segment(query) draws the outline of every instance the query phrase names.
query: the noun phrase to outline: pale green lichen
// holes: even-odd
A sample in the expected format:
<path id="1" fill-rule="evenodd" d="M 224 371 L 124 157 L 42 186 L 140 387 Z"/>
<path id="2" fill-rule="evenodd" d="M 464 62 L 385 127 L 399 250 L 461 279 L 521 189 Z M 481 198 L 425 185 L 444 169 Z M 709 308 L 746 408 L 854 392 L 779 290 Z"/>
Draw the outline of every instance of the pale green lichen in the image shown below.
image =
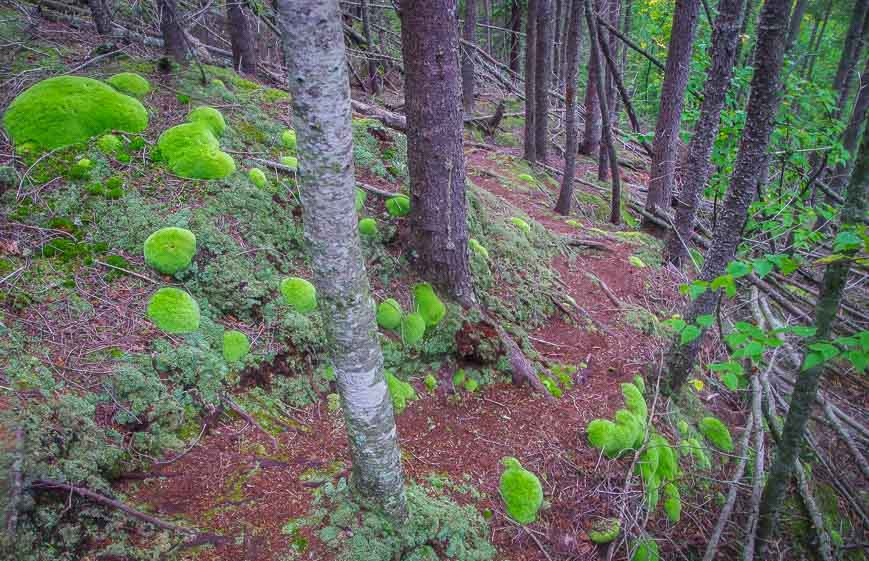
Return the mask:
<path id="1" fill-rule="evenodd" d="M 223 338 L 223 353 L 224 359 L 228 362 L 235 362 L 240 360 L 246 356 L 250 350 L 250 342 L 246 334 L 236 330 L 224 331 Z"/>
<path id="2" fill-rule="evenodd" d="M 505 469 L 500 478 L 499 490 L 508 514 L 512 519 L 521 524 L 529 524 L 535 521 L 539 510 L 543 502 L 543 491 L 542 486 L 537 476 L 522 467 L 518 460 L 512 457 L 501 459 Z"/>
<path id="3" fill-rule="evenodd" d="M 286 303 L 291 306 L 298 312 L 303 314 L 311 312 L 317 308 L 316 290 L 313 284 L 306 280 L 298 277 L 291 277 L 285 279 L 281 282 L 280 289 Z"/>
<path id="4" fill-rule="evenodd" d="M 144 257 L 147 264 L 163 274 L 171 275 L 187 268 L 196 252 L 196 237 L 191 231 L 176 227 L 165 227 L 151 234 L 144 243 Z"/>
<path id="5" fill-rule="evenodd" d="M 41 150 L 49 150 L 87 140 L 111 130 L 119 130 L 129 132 L 140 132 L 146 129 L 148 124 L 148 115 L 141 103 L 132 97 L 122 94 L 101 81 L 75 76 L 61 76 L 40 81 L 22 93 L 11 103 L 3 118 L 4 126 L 16 145 Z"/>
<path id="6" fill-rule="evenodd" d="M 186 292 L 177 288 L 165 287 L 156 291 L 149 301 L 147 308 L 147 316 L 160 329 L 171 334 L 181 334 L 193 332 L 199 328 L 200 318 L 199 304 Z"/>
<path id="7" fill-rule="evenodd" d="M 122 93 L 139 98 L 143 97 L 151 92 L 151 86 L 148 80 L 138 74 L 131 72 L 123 72 L 114 75 L 107 79 L 106 82 Z"/>
<path id="8" fill-rule="evenodd" d="M 232 157 L 221 150 L 218 138 L 225 127 L 222 115 L 215 109 L 208 107 L 199 107 L 187 115 L 190 122 L 178 125 L 167 130 L 160 136 L 157 143 L 161 157 L 166 161 L 171 171 L 179 176 L 194 179 L 219 179 L 229 175 L 235 171 L 235 163 Z"/>
<path id="9" fill-rule="evenodd" d="M 414 299 L 416 310 L 423 318 L 427 326 L 435 326 L 442 320 L 446 313 L 446 307 L 434 291 L 433 287 L 428 283 L 421 283 L 414 286 Z"/>

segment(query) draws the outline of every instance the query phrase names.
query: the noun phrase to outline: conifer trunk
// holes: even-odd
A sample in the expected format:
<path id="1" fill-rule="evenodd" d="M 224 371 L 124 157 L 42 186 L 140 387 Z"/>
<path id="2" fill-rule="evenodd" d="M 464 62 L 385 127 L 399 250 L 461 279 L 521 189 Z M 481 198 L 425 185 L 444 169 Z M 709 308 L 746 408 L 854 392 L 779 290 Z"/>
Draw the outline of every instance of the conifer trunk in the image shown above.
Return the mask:
<path id="1" fill-rule="evenodd" d="M 462 62 L 461 66 L 462 82 L 462 100 L 464 112 L 469 115 L 473 114 L 474 110 L 474 67 L 472 47 L 464 45 L 460 49 Z M 476 0 L 465 0 L 464 26 L 463 31 L 465 41 L 472 44 L 476 45 L 476 29 L 477 11 Z"/>
<path id="2" fill-rule="evenodd" d="M 278 0 L 278 15 L 287 52 L 291 53 L 288 72 L 293 104 L 293 123 L 298 135 L 300 162 L 300 176 L 305 237 L 309 247 L 319 307 L 323 317 L 343 408 L 353 465 L 352 482 L 355 491 L 375 501 L 397 522 L 404 521 L 406 510 L 402 471 L 392 404 L 383 372 L 383 360 L 377 334 L 373 304 L 360 246 L 356 214 L 349 82 L 347 73 L 341 16 L 338 1 Z"/>
<path id="3" fill-rule="evenodd" d="M 869 0 L 856 0 L 846 37 L 844 41 L 839 62 L 832 86 L 839 94 L 837 106 L 833 116 L 838 119 L 844 111 L 844 107 L 849 96 L 855 68 L 859 61 L 863 37 L 866 33 L 866 21 L 869 10 Z"/>
<path id="4" fill-rule="evenodd" d="M 565 120 L 566 138 L 564 171 L 558 200 L 555 209 L 559 213 L 563 215 L 569 215 L 571 211 L 574 189 L 575 168 L 578 145 L 578 133 L 576 95 L 576 88 L 579 68 L 580 34 L 585 0 L 570 0 L 567 34 L 565 93 L 565 103 L 566 107 Z"/>
<path id="5" fill-rule="evenodd" d="M 548 93 L 551 85 L 552 57 L 553 46 L 552 41 L 553 20 L 552 22 L 552 0 L 537 0 L 537 22 L 536 31 L 537 37 L 535 54 L 536 58 L 535 65 L 535 145 L 537 161 L 545 163 L 547 159 L 549 139 L 548 135 L 549 97 Z"/>
<path id="6" fill-rule="evenodd" d="M 363 23 L 363 34 L 368 44 L 367 47 L 369 51 L 373 50 L 373 36 L 371 32 L 371 16 L 369 0 L 361 0 L 360 5 L 361 15 Z M 370 92 L 374 94 L 379 93 L 381 86 L 378 71 L 379 66 L 377 61 L 374 57 L 370 57 L 368 61 L 367 68 L 368 73 L 367 80 L 367 87 Z"/>
<path id="7" fill-rule="evenodd" d="M 522 16 L 522 7 L 519 0 L 511 0 L 511 7 L 510 28 L 512 32 L 510 35 L 509 67 L 512 72 L 517 75 L 520 73 L 520 36 Z"/>
<path id="8" fill-rule="evenodd" d="M 176 0 L 156 0 L 160 21 L 161 32 L 164 40 L 164 49 L 167 55 L 173 58 L 177 63 L 184 63 L 187 58 L 187 51 L 183 34 L 184 32 L 178 20 L 178 13 Z"/>
<path id="9" fill-rule="evenodd" d="M 756 193 L 757 179 L 767 162 L 767 152 L 776 114 L 781 102 L 780 84 L 786 34 L 791 0 L 766 0 L 761 11 L 753 77 L 746 113 L 746 122 L 729 188 L 713 234 L 712 244 L 705 256 L 704 263 L 699 279 L 710 282 L 725 272 L 727 264 L 734 258 L 747 218 L 747 211 Z M 664 390 L 668 393 L 676 393 L 684 384 L 693 368 L 703 339 L 702 335 L 686 345 L 681 345 L 678 337 L 674 339 L 667 354 L 664 372 L 667 377 Z M 713 312 L 719 297 L 719 292 L 707 290 L 689 304 L 684 320 L 694 325 L 698 317 Z"/>
<path id="10" fill-rule="evenodd" d="M 226 6 L 227 16 L 227 23 L 229 30 L 231 44 L 233 67 L 236 71 L 254 75 L 256 74 L 257 61 L 256 42 L 250 20 L 243 5 L 244 0 L 227 0 Z"/>
<path id="11" fill-rule="evenodd" d="M 592 62 L 591 52 L 595 49 L 593 47 L 588 50 L 590 52 L 584 101 L 585 109 L 585 123 L 583 141 L 579 149 L 579 153 L 593 157 L 597 155 L 600 149 L 601 135 L 601 124 L 596 73 L 602 70 Z M 599 9 L 603 0 L 586 0 L 595 3 L 590 6 L 595 10 Z"/>
<path id="12" fill-rule="evenodd" d="M 97 30 L 100 35 L 109 35 L 112 31 L 112 26 L 111 13 L 104 0 L 88 0 L 88 5 L 91 11 Z"/>
<path id="13" fill-rule="evenodd" d="M 798 39 L 803 18 L 808 7 L 808 0 L 797 0 L 790 18 L 788 35 L 786 41 L 786 50 L 789 51 L 794 45 Z"/>
<path id="14" fill-rule="evenodd" d="M 616 95 L 615 78 L 612 70 L 604 64 L 605 72 L 605 78 L 604 83 L 606 88 L 607 104 L 609 111 L 611 127 L 616 127 L 618 120 L 618 105 Z M 609 154 L 607 150 L 601 150 L 599 154 L 598 173 L 598 179 L 601 181 L 609 181 L 610 175 Z M 614 28 L 618 29 L 619 24 L 620 0 L 607 0 L 606 18 Z M 609 31 L 598 25 L 599 37 L 602 51 L 609 52 L 608 49 L 612 35 Z"/>
<path id="15" fill-rule="evenodd" d="M 720 116 L 733 73 L 733 69 L 736 59 L 742 10 L 744 0 L 720 0 L 713 31 L 711 61 L 703 91 L 703 100 L 694 133 L 690 141 L 682 190 L 676 201 L 675 232 L 671 233 L 665 251 L 665 259 L 676 266 L 680 266 L 687 253 L 686 244 L 690 243 L 694 227 L 697 206 L 706 183 L 711 173 L 710 157 L 719 129 Z"/>
<path id="16" fill-rule="evenodd" d="M 527 4 L 526 27 L 525 77 L 525 112 L 524 135 L 524 150 L 523 159 L 533 163 L 537 161 L 535 114 L 536 110 L 535 99 L 536 87 L 535 89 L 536 75 L 535 69 L 536 59 L 537 0 L 528 0 Z"/>
<path id="17" fill-rule="evenodd" d="M 422 276 L 444 289 L 460 303 L 469 304 L 474 301 L 469 268 L 463 142 L 463 121 L 460 103 L 460 85 L 458 57 L 459 39 L 456 28 L 456 0 L 401 0 L 401 16 L 402 55 L 405 62 L 405 88 L 408 162 L 411 193 L 411 212 L 412 248 L 415 254 L 415 266 Z"/>

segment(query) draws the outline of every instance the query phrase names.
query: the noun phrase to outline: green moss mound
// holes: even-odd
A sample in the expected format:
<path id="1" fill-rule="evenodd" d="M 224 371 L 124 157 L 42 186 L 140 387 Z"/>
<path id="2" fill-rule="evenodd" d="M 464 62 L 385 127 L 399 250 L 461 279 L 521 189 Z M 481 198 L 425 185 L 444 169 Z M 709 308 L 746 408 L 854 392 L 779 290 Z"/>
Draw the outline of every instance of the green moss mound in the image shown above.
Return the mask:
<path id="1" fill-rule="evenodd" d="M 606 518 L 597 520 L 593 523 L 587 534 L 589 538 L 593 543 L 600 544 L 610 543 L 618 537 L 621 529 L 620 519 L 616 518 Z"/>
<path id="2" fill-rule="evenodd" d="M 522 467 L 516 458 L 509 457 L 503 459 L 502 463 L 506 469 L 501 475 L 499 487 L 501 496 L 504 501 L 508 515 L 514 520 L 522 524 L 529 524 L 535 521 L 539 510 L 543 502 L 543 493 L 542 486 L 537 476 Z"/>
<path id="3" fill-rule="evenodd" d="M 159 329 L 172 334 L 181 334 L 193 332 L 199 328 L 200 318 L 199 304 L 186 292 L 177 288 L 165 287 L 156 291 L 149 301 L 147 308 L 147 316 Z"/>
<path id="4" fill-rule="evenodd" d="M 718 419 L 714 417 L 705 417 L 699 423 L 698 428 L 702 435 L 708 440 L 717 448 L 726 452 L 732 452 L 734 447 L 731 435 L 727 427 Z"/>
<path id="5" fill-rule="evenodd" d="M 361 189 L 357 188 L 355 192 L 355 208 L 357 212 L 360 212 L 364 207 L 367 197 L 367 193 Z"/>
<path id="6" fill-rule="evenodd" d="M 131 132 L 141 132 L 148 127 L 148 115 L 141 103 L 135 99 L 120 93 L 110 86 L 100 81 L 82 77 L 61 76 L 41 81 L 20 94 L 10 105 L 3 118 L 4 127 L 18 146 L 29 144 L 36 149 L 49 150 L 84 141 L 112 130 Z"/>
<path id="7" fill-rule="evenodd" d="M 228 176 L 236 170 L 235 163 L 232 157 L 221 150 L 217 137 L 213 131 L 214 123 L 204 118 L 199 121 L 181 124 L 167 130 L 158 138 L 158 146 L 161 155 L 172 172 L 181 177 L 192 179 L 218 179 Z"/>
<path id="8" fill-rule="evenodd" d="M 511 218 L 511 222 L 524 233 L 527 235 L 531 233 L 531 227 L 527 222 L 522 219 L 517 217 Z"/>
<path id="9" fill-rule="evenodd" d="M 469 241 L 469 246 L 472 251 L 485 259 L 489 259 L 489 253 L 486 247 L 485 247 L 476 240 L 477 239 L 472 238 Z"/>
<path id="10" fill-rule="evenodd" d="M 384 329 L 395 330 L 401 325 L 403 313 L 400 303 L 394 299 L 390 298 L 380 303 L 377 310 L 376 319 L 379 326 Z"/>
<path id="11" fill-rule="evenodd" d="M 378 232 L 378 228 L 376 220 L 372 218 L 365 218 L 360 220 L 358 224 L 358 228 L 360 233 L 365 236 L 370 237 L 376 236 Z"/>
<path id="12" fill-rule="evenodd" d="M 281 158 L 281 163 L 286 166 L 290 168 L 294 171 L 298 171 L 298 159 L 293 156 L 285 156 Z"/>
<path id="13" fill-rule="evenodd" d="M 394 217 L 403 217 L 410 213 L 410 199 L 404 195 L 397 195 L 386 200 L 385 205 L 389 214 Z"/>
<path id="14" fill-rule="evenodd" d="M 394 408 L 395 414 L 399 414 L 403 412 L 409 401 L 417 400 L 417 395 L 413 387 L 408 383 L 397 378 L 392 372 L 386 371 L 385 376 L 388 388 Z"/>
<path id="15" fill-rule="evenodd" d="M 122 93 L 139 98 L 143 97 L 151 92 L 151 86 L 148 80 L 138 74 L 130 72 L 123 72 L 114 75 L 107 79 L 106 82 Z"/>
<path id="16" fill-rule="evenodd" d="M 224 359 L 228 362 L 234 362 L 242 359 L 250 352 L 250 342 L 246 334 L 236 330 L 225 331 L 223 337 L 223 353 Z"/>
<path id="17" fill-rule="evenodd" d="M 297 147 L 297 141 L 296 132 L 291 129 L 287 129 L 282 133 L 281 138 L 282 144 L 287 148 L 291 150 L 295 151 Z"/>
<path id="18" fill-rule="evenodd" d="M 417 312 L 423 317 L 427 326 L 435 326 L 442 320 L 446 313 L 446 307 L 438 297 L 431 285 L 427 283 L 419 283 L 414 288 L 414 300 Z"/>
<path id="19" fill-rule="evenodd" d="M 196 236 L 190 231 L 182 228 L 172 227 L 167 227 L 152 233 L 146 240 L 144 244 L 145 263 L 162 273 L 170 275 L 187 268 L 196 252 Z"/>
<path id="20" fill-rule="evenodd" d="M 640 419 L 644 421 L 647 419 L 648 413 L 647 405 L 640 389 L 632 383 L 623 383 L 621 386 L 621 390 L 623 395 L 626 408 Z"/>
<path id="21" fill-rule="evenodd" d="M 631 561 L 659 561 L 660 558 L 658 545 L 654 540 L 648 539 L 643 539 L 634 543 L 634 551 L 631 558 Z"/>
<path id="22" fill-rule="evenodd" d="M 217 138 L 222 136 L 226 128 L 226 124 L 223 115 L 216 109 L 206 106 L 201 106 L 192 110 L 187 116 L 187 120 L 192 123 L 201 123 L 207 126 Z"/>
<path id="23" fill-rule="evenodd" d="M 269 183 L 263 171 L 257 168 L 252 168 L 249 172 L 249 179 L 257 188 L 263 188 Z"/>
<path id="24" fill-rule="evenodd" d="M 107 155 L 111 155 L 121 151 L 123 147 L 123 142 L 117 135 L 111 134 L 102 135 L 97 142 L 97 146 L 101 152 Z"/>
<path id="25" fill-rule="evenodd" d="M 408 345 L 413 345 L 420 341 L 424 336 L 426 328 L 426 322 L 422 315 L 418 313 L 411 313 L 404 317 L 401 322 L 401 336 L 404 343 Z"/>
<path id="26" fill-rule="evenodd" d="M 313 311 L 317 308 L 316 290 L 313 284 L 306 280 L 298 277 L 291 277 L 285 279 L 281 282 L 280 289 L 286 303 L 292 307 L 298 312 L 304 314 Z"/>

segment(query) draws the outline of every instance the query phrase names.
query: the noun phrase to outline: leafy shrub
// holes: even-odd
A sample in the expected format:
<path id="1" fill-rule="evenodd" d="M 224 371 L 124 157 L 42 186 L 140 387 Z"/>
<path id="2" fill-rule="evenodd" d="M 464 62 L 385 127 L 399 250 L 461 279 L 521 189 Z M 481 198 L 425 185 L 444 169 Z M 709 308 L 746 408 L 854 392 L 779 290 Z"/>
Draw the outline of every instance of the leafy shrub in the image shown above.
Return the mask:
<path id="1" fill-rule="evenodd" d="M 187 268 L 196 252 L 196 236 L 190 231 L 182 228 L 172 227 L 165 227 L 151 234 L 145 241 L 143 250 L 144 250 L 145 263 L 162 273 L 171 275 Z"/>
<path id="2" fill-rule="evenodd" d="M 392 330 L 398 329 L 401 325 L 403 313 L 400 303 L 394 299 L 390 298 L 380 303 L 378 307 L 376 317 L 378 325 L 382 328 Z"/>
<path id="3" fill-rule="evenodd" d="M 138 74 L 131 72 L 122 72 L 112 76 L 105 81 L 120 92 L 134 97 L 141 98 L 151 92 L 151 86 L 148 80 Z"/>
<path id="4" fill-rule="evenodd" d="M 730 432 L 726 426 L 718 419 L 714 417 L 704 417 L 699 423 L 698 428 L 702 435 L 716 447 L 725 452 L 733 452 L 734 446 Z"/>
<path id="5" fill-rule="evenodd" d="M 621 524 L 619 518 L 603 518 L 593 522 L 592 527 L 588 530 L 587 534 L 589 538 L 593 543 L 600 544 L 610 543 L 617 538 L 621 530 Z"/>
<path id="6" fill-rule="evenodd" d="M 446 308 L 429 283 L 420 283 L 414 286 L 414 299 L 416 310 L 424 319 L 427 326 L 435 326 L 442 320 L 446 313 Z"/>
<path id="7" fill-rule="evenodd" d="M 426 322 L 421 313 L 415 313 L 407 314 L 401 321 L 401 335 L 403 342 L 407 345 L 413 345 L 420 341 L 425 334 L 426 326 Z"/>
<path id="8" fill-rule="evenodd" d="M 228 362 L 234 362 L 242 359 L 250 352 L 250 342 L 246 334 L 236 330 L 225 331 L 223 338 L 223 353 L 224 359 Z"/>
<path id="9" fill-rule="evenodd" d="M 409 401 L 416 400 L 417 395 L 413 387 L 408 383 L 399 379 L 389 370 L 384 373 L 392 401 L 394 410 L 396 414 L 402 413 L 406 407 Z"/>
<path id="10" fill-rule="evenodd" d="M 291 306 L 298 312 L 304 314 L 317 309 L 316 288 L 308 281 L 298 277 L 291 277 L 285 279 L 281 282 L 280 289 L 286 303 Z"/>
<path id="11" fill-rule="evenodd" d="M 542 486 L 537 476 L 522 467 L 518 460 L 512 457 L 506 457 L 500 461 L 506 467 L 500 478 L 499 490 L 507 511 L 510 517 L 521 524 L 529 524 L 535 521 L 539 510 L 543 502 L 543 493 Z"/>
<path id="12" fill-rule="evenodd" d="M 385 205 L 389 214 L 394 217 L 403 217 L 410 213 L 410 199 L 404 195 L 397 195 L 386 200 Z"/>
<path id="13" fill-rule="evenodd" d="M 200 315 L 199 307 L 195 300 L 186 292 L 176 288 L 165 287 L 158 290 L 150 299 L 147 308 L 147 315 L 159 328 L 168 333 L 177 334 L 189 333 L 199 329 Z"/>
<path id="14" fill-rule="evenodd" d="M 428 374 L 424 380 L 424 384 L 429 392 L 433 392 L 438 386 L 438 381 L 436 377 L 432 374 Z"/>

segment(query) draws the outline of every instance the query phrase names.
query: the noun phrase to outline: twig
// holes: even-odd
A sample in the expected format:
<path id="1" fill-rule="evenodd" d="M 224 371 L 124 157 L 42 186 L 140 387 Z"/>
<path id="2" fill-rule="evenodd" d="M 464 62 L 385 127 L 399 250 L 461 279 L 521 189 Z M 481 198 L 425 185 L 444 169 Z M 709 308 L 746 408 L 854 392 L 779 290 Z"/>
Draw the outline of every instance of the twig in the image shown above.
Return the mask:
<path id="1" fill-rule="evenodd" d="M 117 266 L 109 264 L 100 260 L 94 259 L 94 262 L 108 268 L 124 272 L 124 273 L 140 278 L 149 282 L 153 284 L 159 284 L 158 281 L 146 276 L 122 267 Z"/>
<path id="2" fill-rule="evenodd" d="M 764 462 L 765 458 L 764 443 L 764 432 L 762 412 L 762 390 L 758 377 L 754 376 L 751 380 L 752 388 L 752 413 L 754 420 L 755 446 L 755 463 L 752 477 L 752 489 L 750 514 L 745 527 L 745 545 L 743 549 L 743 561 L 753 561 L 755 548 L 755 530 L 759 515 L 764 482 Z M 770 358 L 770 364 L 774 364 L 775 354 Z"/>
<path id="3" fill-rule="evenodd" d="M 602 280 L 598 276 L 591 272 L 587 272 L 586 275 L 593 281 L 599 285 L 609 299 L 617 308 L 621 309 L 623 308 L 623 304 Z"/>
<path id="4" fill-rule="evenodd" d="M 271 440 L 274 448 L 278 448 L 278 443 L 276 438 L 272 434 L 267 431 L 248 413 L 239 405 L 227 395 L 223 395 L 222 400 L 235 412 L 245 420 L 264 434 Z"/>

